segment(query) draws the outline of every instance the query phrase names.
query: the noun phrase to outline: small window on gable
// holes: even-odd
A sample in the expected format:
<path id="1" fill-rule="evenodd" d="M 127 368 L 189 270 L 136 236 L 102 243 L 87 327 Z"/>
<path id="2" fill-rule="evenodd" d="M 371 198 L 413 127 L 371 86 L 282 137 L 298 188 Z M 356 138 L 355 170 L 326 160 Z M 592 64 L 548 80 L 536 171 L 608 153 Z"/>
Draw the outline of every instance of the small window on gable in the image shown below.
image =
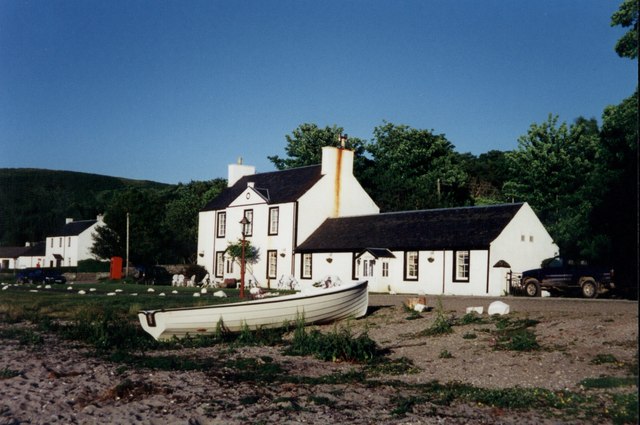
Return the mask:
<path id="1" fill-rule="evenodd" d="M 276 235 L 278 234 L 279 226 L 279 208 L 277 207 L 273 207 L 269 209 L 269 228 L 268 234 L 271 235 Z"/>
<path id="2" fill-rule="evenodd" d="M 523 233 L 521 236 L 521 241 L 524 242 L 525 240 L 525 236 Z"/>
<path id="3" fill-rule="evenodd" d="M 529 242 L 533 242 L 534 241 L 534 237 L 535 236 L 531 235 L 529 237 Z"/>
<path id="4" fill-rule="evenodd" d="M 301 274 L 301 278 L 304 279 L 311 279 L 312 275 L 312 254 L 310 253 L 304 253 L 306 254 L 302 254 L 302 261 L 301 268 L 302 266 Z"/>
<path id="5" fill-rule="evenodd" d="M 459 282 L 469 282 L 469 277 L 470 255 L 469 251 L 454 251 L 454 281 Z"/>
<path id="6" fill-rule="evenodd" d="M 217 227 L 216 236 L 220 238 L 221 238 L 225 237 L 226 233 L 226 212 L 218 212 L 217 217 Z"/>

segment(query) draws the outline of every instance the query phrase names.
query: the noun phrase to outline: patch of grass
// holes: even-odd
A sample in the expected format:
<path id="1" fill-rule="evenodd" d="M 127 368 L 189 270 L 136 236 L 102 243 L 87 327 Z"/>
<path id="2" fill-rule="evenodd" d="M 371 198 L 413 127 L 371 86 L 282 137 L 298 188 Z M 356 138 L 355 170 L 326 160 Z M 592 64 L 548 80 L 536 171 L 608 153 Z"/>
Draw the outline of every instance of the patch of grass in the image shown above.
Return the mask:
<path id="1" fill-rule="evenodd" d="M 241 405 L 249 405 L 256 404 L 261 398 L 260 396 L 256 395 L 250 395 L 248 396 L 242 397 L 239 401 Z"/>
<path id="2" fill-rule="evenodd" d="M 590 363 L 593 364 L 597 365 L 606 364 L 616 364 L 620 362 L 616 359 L 616 357 L 611 354 L 598 354 L 592 359 Z"/>
<path id="3" fill-rule="evenodd" d="M 5 367 L 2 369 L 0 369 L 0 380 L 14 378 L 12 377 L 20 376 L 22 372 L 14 370 L 7 368 L 9 367 Z"/>
<path id="4" fill-rule="evenodd" d="M 637 385 L 638 381 L 638 377 L 620 377 L 606 376 L 604 377 L 592 378 L 588 378 L 580 382 L 580 386 L 581 385 L 586 388 L 616 388 Z"/>
<path id="5" fill-rule="evenodd" d="M 528 329 L 538 324 L 539 321 L 531 319 L 513 319 L 508 316 L 498 316 L 495 320 L 496 330 L 491 333 L 495 336 L 495 343 L 494 348 L 498 350 L 527 351 L 539 350 L 540 346 L 534 332 Z"/>
<path id="6" fill-rule="evenodd" d="M 307 355 L 312 355 L 319 359 L 326 361 L 333 361 L 362 362 L 367 363 L 373 361 L 381 355 L 381 351 L 378 347 L 376 342 L 369 337 L 366 331 L 358 336 L 354 336 L 349 327 L 339 327 L 335 326 L 332 332 L 325 334 L 316 329 L 308 333 L 305 327 L 303 320 L 298 320 L 290 346 L 285 350 L 285 354 L 302 356 Z"/>
<path id="7" fill-rule="evenodd" d="M 404 417 L 408 413 L 413 412 L 413 408 L 417 403 L 422 403 L 426 400 L 413 396 L 406 397 L 402 396 L 396 396 L 391 399 L 391 401 L 395 406 L 391 411 L 392 416 L 400 417 Z"/>
<path id="8" fill-rule="evenodd" d="M 39 333 L 27 328 L 9 327 L 10 328 L 0 329 L 0 339 L 8 339 L 17 340 L 20 346 L 27 347 L 36 348 L 42 345 L 44 341 L 43 336 Z"/>
<path id="9" fill-rule="evenodd" d="M 480 315 L 474 312 L 469 312 L 471 313 L 467 313 L 458 320 L 457 324 L 462 325 L 476 324 L 480 324 L 487 323 L 487 321 Z"/>
<path id="10" fill-rule="evenodd" d="M 435 336 L 449 334 L 453 332 L 452 326 L 455 324 L 455 317 L 449 317 L 451 318 L 446 317 L 443 311 L 442 303 L 440 299 L 438 299 L 435 318 L 433 322 L 430 327 L 424 330 L 417 335 L 422 336 Z"/>
<path id="11" fill-rule="evenodd" d="M 402 375 L 419 373 L 420 369 L 414 364 L 412 360 L 406 357 L 402 357 L 397 359 L 382 359 L 367 366 L 365 369 L 368 375 L 377 376 L 385 374 L 388 375 Z"/>
<path id="12" fill-rule="evenodd" d="M 608 409 L 610 413 L 610 416 L 614 424 L 629 424 L 638 423 L 639 416 L 638 407 L 638 394 L 637 391 L 635 393 L 623 394 L 613 394 L 613 405 L 611 409 Z"/>
<path id="13" fill-rule="evenodd" d="M 453 354 L 447 350 L 446 349 L 442 349 L 439 354 L 439 358 L 444 359 L 448 359 L 453 358 Z"/>
<path id="14" fill-rule="evenodd" d="M 471 332 L 467 332 L 461 337 L 464 339 L 476 339 L 477 337 L 477 335 L 475 333 Z"/>
<path id="15" fill-rule="evenodd" d="M 308 401 L 317 405 L 322 405 L 331 406 L 333 405 L 333 401 L 329 398 L 324 396 L 310 395 L 307 399 Z"/>

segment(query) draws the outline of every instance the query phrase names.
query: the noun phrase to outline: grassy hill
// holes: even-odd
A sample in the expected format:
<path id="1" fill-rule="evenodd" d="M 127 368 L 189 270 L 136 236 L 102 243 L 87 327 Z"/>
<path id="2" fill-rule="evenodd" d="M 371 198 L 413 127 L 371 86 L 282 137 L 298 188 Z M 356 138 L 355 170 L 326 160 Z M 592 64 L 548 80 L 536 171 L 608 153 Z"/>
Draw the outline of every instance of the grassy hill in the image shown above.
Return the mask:
<path id="1" fill-rule="evenodd" d="M 22 245 L 27 241 L 43 241 L 47 234 L 52 234 L 59 230 L 68 216 L 78 220 L 95 218 L 97 214 L 102 213 L 115 192 L 131 187 L 146 189 L 159 189 L 170 188 L 172 185 L 149 181 L 136 180 L 78 172 L 20 168 L 0 168 L 0 246 Z"/>

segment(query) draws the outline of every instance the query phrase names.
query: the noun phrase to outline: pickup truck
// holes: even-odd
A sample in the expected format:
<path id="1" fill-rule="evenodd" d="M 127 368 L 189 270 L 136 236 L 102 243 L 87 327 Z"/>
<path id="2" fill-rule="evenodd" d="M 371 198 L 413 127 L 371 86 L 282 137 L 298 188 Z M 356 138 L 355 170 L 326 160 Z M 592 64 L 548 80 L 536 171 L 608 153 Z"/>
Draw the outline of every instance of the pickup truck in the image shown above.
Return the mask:
<path id="1" fill-rule="evenodd" d="M 521 282 L 525 294 L 530 297 L 540 296 L 543 289 L 553 292 L 580 291 L 584 298 L 593 298 L 616 287 L 613 282 L 614 270 L 606 268 L 587 265 L 583 263 L 577 264 L 559 257 L 543 260 L 541 268 L 523 271 Z"/>

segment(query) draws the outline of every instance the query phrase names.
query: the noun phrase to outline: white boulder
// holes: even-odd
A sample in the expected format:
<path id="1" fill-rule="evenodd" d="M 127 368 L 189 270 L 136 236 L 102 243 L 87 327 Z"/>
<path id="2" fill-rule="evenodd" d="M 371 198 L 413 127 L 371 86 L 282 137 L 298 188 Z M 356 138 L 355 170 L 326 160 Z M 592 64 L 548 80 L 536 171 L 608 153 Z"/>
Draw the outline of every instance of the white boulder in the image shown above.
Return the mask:
<path id="1" fill-rule="evenodd" d="M 501 301 L 494 301 L 489 305 L 488 312 L 489 315 L 495 315 L 493 314 L 504 315 L 509 314 L 510 310 L 510 306 L 507 304 Z"/>
<path id="2" fill-rule="evenodd" d="M 213 292 L 213 296 L 222 298 L 226 298 L 227 296 L 225 292 L 221 290 L 214 293 Z"/>
<path id="3" fill-rule="evenodd" d="M 481 306 L 477 307 L 468 307 L 466 308 L 466 312 L 467 314 L 472 313 L 483 314 L 484 308 Z"/>

